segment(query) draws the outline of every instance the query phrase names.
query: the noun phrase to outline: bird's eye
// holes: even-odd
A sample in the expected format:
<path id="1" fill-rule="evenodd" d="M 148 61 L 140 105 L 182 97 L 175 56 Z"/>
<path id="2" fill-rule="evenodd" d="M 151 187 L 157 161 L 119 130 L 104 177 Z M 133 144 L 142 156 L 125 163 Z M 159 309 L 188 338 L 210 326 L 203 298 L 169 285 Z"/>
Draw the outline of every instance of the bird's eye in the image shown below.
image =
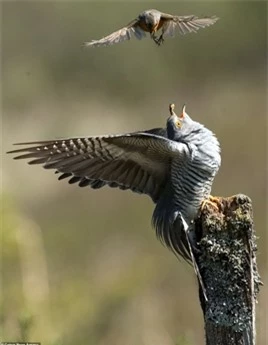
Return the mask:
<path id="1" fill-rule="evenodd" d="M 181 128 L 182 126 L 182 122 L 178 120 L 175 122 L 176 126 L 176 127 Z"/>

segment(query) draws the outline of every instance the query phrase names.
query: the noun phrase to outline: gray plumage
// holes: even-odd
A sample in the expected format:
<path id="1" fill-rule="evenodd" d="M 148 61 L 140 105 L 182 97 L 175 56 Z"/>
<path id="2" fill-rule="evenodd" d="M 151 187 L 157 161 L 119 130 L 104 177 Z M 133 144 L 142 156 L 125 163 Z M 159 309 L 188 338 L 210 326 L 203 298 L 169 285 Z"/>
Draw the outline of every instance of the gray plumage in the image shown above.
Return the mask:
<path id="1" fill-rule="evenodd" d="M 166 127 L 120 135 L 115 135 L 32 142 L 15 145 L 26 145 L 21 149 L 8 152 L 19 154 L 15 159 L 27 158 L 32 160 L 28 164 L 42 164 L 47 169 L 55 169 L 60 175 L 58 180 L 70 178 L 69 183 L 77 183 L 82 187 L 87 186 L 96 189 L 106 186 L 115 187 L 125 190 L 129 189 L 135 192 L 149 195 L 156 205 L 153 215 L 152 221 L 159 239 L 177 255 L 180 255 L 187 260 L 191 259 L 185 230 L 182 223 L 182 217 L 189 227 L 197 214 L 203 200 L 209 197 L 213 180 L 219 168 L 221 160 L 219 144 L 214 134 L 200 123 L 193 121 L 183 108 L 182 114 L 178 117 L 174 112 L 174 105 L 171 105 Z"/>
<path id="2" fill-rule="evenodd" d="M 200 28 L 204 28 L 214 24 L 219 18 L 215 16 L 198 18 L 198 17 L 194 15 L 180 16 L 164 13 L 154 9 L 150 9 L 141 13 L 133 20 L 124 27 L 98 40 L 93 40 L 89 42 L 84 42 L 83 47 L 90 47 L 109 46 L 126 40 L 130 40 L 132 36 L 136 37 L 139 40 L 146 37 L 146 32 L 150 33 L 151 37 L 157 45 L 162 44 L 167 36 L 173 37 L 176 33 L 185 34 L 194 32 L 196 33 Z M 156 38 L 155 33 L 161 29 L 162 30 L 160 37 Z"/>

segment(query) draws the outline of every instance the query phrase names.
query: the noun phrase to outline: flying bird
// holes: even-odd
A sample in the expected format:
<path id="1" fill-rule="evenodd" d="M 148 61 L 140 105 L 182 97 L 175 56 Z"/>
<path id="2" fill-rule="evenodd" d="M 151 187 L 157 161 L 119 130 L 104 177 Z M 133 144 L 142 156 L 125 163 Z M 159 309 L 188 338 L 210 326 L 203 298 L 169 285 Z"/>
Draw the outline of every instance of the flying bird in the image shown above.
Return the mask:
<path id="1" fill-rule="evenodd" d="M 29 164 L 42 164 L 45 169 L 55 169 L 59 176 L 59 180 L 69 178 L 69 183 L 77 183 L 81 187 L 89 186 L 94 189 L 98 189 L 107 186 L 149 195 L 155 204 L 152 220 L 158 238 L 177 256 L 181 256 L 188 261 L 192 261 L 191 249 L 196 245 L 193 233 L 193 221 L 204 202 L 217 202 L 210 195 L 213 180 L 220 166 L 221 160 L 219 143 L 215 135 L 208 129 L 201 124 L 195 121 L 187 114 L 184 106 L 180 115 L 176 115 L 173 103 L 169 108 L 170 114 L 165 127 L 125 134 L 75 138 L 21 143 L 24 147 L 9 152 L 17 155 L 13 159 L 30 159 Z"/>
<path id="2" fill-rule="evenodd" d="M 107 46 L 127 40 L 134 36 L 139 40 L 146 37 L 146 32 L 150 33 L 151 37 L 157 45 L 161 45 L 163 43 L 166 36 L 174 36 L 177 30 L 182 34 L 188 34 L 186 33 L 196 32 L 200 29 L 214 24 L 219 18 L 215 16 L 198 18 L 196 15 L 178 16 L 164 13 L 154 9 L 150 9 L 145 11 L 138 15 L 138 17 L 122 28 L 98 40 L 93 40 L 89 42 L 84 42 L 83 47 L 92 47 Z M 161 35 L 157 38 L 156 33 L 162 28 Z"/>

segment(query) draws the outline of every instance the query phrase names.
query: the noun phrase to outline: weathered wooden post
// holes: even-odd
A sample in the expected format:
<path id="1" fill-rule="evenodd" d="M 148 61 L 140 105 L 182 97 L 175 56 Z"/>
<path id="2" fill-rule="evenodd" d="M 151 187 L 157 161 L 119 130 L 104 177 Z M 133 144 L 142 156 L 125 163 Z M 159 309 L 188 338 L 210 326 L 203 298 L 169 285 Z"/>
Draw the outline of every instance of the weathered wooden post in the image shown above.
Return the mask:
<path id="1" fill-rule="evenodd" d="M 220 198 L 218 211 L 210 202 L 205 205 L 199 218 L 196 222 L 196 231 L 200 245 L 200 252 L 197 256 L 197 261 L 206 291 L 207 302 L 201 289 L 199 293 L 200 301 L 204 316 L 206 339 L 206 345 L 256 345 L 255 322 L 255 308 L 256 298 L 261 282 L 256 263 L 256 240 L 253 222 L 252 204 L 250 199 L 242 194 L 227 198 Z"/>

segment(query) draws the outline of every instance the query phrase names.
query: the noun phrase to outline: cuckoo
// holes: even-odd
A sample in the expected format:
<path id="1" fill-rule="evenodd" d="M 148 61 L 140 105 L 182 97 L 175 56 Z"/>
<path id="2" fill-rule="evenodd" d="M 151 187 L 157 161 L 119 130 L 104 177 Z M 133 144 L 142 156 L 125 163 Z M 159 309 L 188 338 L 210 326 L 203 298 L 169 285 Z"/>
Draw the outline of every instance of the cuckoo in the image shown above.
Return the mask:
<path id="1" fill-rule="evenodd" d="M 97 189 L 107 186 L 149 195 L 155 205 L 152 220 L 158 238 L 177 256 L 181 256 L 188 261 L 192 261 L 191 249 L 196 247 L 193 228 L 193 222 L 204 202 L 216 202 L 210 195 L 213 180 L 220 166 L 221 160 L 219 143 L 215 135 L 203 125 L 195 121 L 187 114 L 184 106 L 180 115 L 176 115 L 173 103 L 169 107 L 170 115 L 164 128 L 157 128 L 125 134 L 75 138 L 21 143 L 22 148 L 7 152 L 16 154 L 15 159 L 30 159 L 29 164 L 42 164 L 45 169 L 53 169 L 60 174 L 58 180 L 69 178 L 69 183 L 76 183 L 81 187 L 89 187 Z"/>
<path id="2" fill-rule="evenodd" d="M 140 40 L 146 36 L 146 33 L 149 33 L 151 37 L 157 45 L 161 45 L 164 41 L 165 37 L 169 36 L 173 37 L 177 31 L 182 34 L 194 32 L 196 33 L 200 28 L 204 28 L 214 24 L 219 18 L 215 16 L 200 18 L 194 15 L 180 16 L 164 13 L 154 9 L 150 9 L 140 13 L 137 17 L 124 27 L 98 40 L 93 40 L 89 42 L 84 42 L 82 46 L 87 47 L 109 46 L 113 44 L 128 40 L 133 36 Z M 161 33 L 159 37 L 155 35 L 161 28 Z"/>

